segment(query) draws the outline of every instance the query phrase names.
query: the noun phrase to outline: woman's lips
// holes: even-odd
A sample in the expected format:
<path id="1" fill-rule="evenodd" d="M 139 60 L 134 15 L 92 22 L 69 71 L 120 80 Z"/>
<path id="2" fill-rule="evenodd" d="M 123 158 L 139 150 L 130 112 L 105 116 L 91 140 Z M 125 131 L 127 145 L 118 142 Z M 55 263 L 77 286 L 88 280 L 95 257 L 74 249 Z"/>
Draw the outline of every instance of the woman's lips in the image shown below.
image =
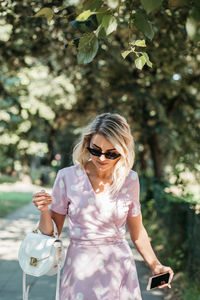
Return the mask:
<path id="1" fill-rule="evenodd" d="M 99 161 L 97 162 L 101 165 L 107 165 L 107 163 L 99 162 Z"/>

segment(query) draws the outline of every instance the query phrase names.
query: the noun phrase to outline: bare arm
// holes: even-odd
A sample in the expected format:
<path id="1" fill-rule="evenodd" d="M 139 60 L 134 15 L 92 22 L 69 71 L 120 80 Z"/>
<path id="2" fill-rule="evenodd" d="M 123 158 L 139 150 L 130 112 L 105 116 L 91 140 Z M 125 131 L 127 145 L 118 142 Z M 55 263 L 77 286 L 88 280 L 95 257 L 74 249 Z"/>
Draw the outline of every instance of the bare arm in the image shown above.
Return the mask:
<path id="1" fill-rule="evenodd" d="M 45 211 L 41 211 L 40 216 L 40 220 L 39 225 L 38 227 L 41 232 L 42 233 L 46 235 L 47 235 L 51 236 L 53 233 L 53 225 L 51 217 L 51 214 L 49 210 L 43 210 Z"/>
<path id="2" fill-rule="evenodd" d="M 40 216 L 39 229 L 43 234 L 51 236 L 53 233 L 54 227 L 53 229 L 53 224 L 52 219 L 53 219 L 57 227 L 58 233 L 59 236 L 62 231 L 62 230 L 65 218 L 65 215 L 59 214 L 55 212 L 48 209 L 48 207 L 53 201 L 52 196 L 44 191 L 41 192 L 34 195 L 33 196 L 33 202 L 37 208 L 40 212 Z"/>
<path id="3" fill-rule="evenodd" d="M 53 211 L 51 211 L 51 217 L 54 221 L 57 227 L 58 233 L 58 235 L 60 235 L 62 231 L 66 215 L 64 215 L 57 213 Z"/>
<path id="4" fill-rule="evenodd" d="M 171 280 L 173 276 L 173 272 L 171 268 L 166 266 L 163 266 L 158 259 L 155 254 L 153 250 L 147 233 L 146 230 L 143 225 L 142 219 L 142 215 L 140 213 L 139 215 L 135 217 L 129 216 L 128 215 L 126 223 L 130 234 L 131 239 L 139 253 L 141 254 L 144 260 L 148 265 L 152 271 L 154 275 L 167 272 L 171 273 L 170 274 L 170 280 Z M 168 285 L 163 285 L 162 287 L 166 286 L 170 287 L 169 283 Z"/>
<path id="5" fill-rule="evenodd" d="M 149 238 L 145 228 L 144 227 L 142 221 L 142 216 L 140 213 L 138 216 L 134 217 L 128 216 L 126 221 L 127 227 L 129 231 L 131 239 L 137 249 L 144 259 L 145 261 L 152 270 L 153 271 L 155 265 L 157 264 L 161 264 L 157 258 L 151 246 Z"/>

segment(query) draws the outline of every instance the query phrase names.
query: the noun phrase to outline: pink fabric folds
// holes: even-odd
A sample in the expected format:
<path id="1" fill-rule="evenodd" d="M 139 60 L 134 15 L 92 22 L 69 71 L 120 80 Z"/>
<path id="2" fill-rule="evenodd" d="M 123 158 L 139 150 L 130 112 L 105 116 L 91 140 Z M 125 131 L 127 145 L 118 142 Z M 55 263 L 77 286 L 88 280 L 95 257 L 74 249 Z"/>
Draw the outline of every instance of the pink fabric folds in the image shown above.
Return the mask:
<path id="1" fill-rule="evenodd" d="M 62 278 L 60 300 L 142 300 L 141 296 L 135 264 L 132 252 L 125 238 L 126 229 L 125 226 L 127 216 L 136 216 L 140 214 L 139 191 L 139 181 L 137 173 L 131 170 L 116 198 L 112 197 L 107 193 L 95 194 L 86 172 L 77 165 L 61 169 L 58 173 L 55 180 L 52 193 L 55 199 L 55 203 L 51 207 L 52 210 L 63 215 L 68 215 L 69 224 L 70 244 L 68 248 Z"/>

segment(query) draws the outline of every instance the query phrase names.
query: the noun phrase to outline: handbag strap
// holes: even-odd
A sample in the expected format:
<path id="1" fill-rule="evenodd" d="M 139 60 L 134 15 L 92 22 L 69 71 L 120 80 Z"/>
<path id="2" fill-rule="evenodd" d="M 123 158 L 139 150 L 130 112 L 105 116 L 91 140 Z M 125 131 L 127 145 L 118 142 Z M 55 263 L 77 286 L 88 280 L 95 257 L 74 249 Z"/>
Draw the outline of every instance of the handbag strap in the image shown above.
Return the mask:
<path id="1" fill-rule="evenodd" d="M 52 221 L 54 230 L 53 231 L 53 237 L 55 238 L 59 238 L 57 227 L 53 219 L 51 219 Z M 36 227 L 33 231 L 34 233 L 38 233 L 42 234 L 42 233 L 39 229 L 39 222 L 38 222 Z"/>
<path id="2" fill-rule="evenodd" d="M 23 300 L 28 300 L 29 290 L 30 290 L 30 286 L 29 284 L 26 288 L 26 274 L 27 273 L 23 272 Z"/>

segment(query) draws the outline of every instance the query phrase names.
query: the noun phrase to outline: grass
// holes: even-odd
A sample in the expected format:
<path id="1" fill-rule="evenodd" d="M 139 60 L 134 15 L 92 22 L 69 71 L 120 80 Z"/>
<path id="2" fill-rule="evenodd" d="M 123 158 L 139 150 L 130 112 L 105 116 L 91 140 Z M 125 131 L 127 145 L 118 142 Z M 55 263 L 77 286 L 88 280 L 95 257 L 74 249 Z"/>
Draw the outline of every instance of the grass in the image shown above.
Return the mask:
<path id="1" fill-rule="evenodd" d="M 32 193 L 24 192 L 0 192 L 0 217 L 4 217 L 9 214 L 21 207 L 31 202 L 32 198 Z"/>
<path id="2" fill-rule="evenodd" d="M 1 175 L 0 178 L 0 184 L 7 183 L 14 183 L 20 179 L 16 176 L 12 176 L 0 174 Z"/>

